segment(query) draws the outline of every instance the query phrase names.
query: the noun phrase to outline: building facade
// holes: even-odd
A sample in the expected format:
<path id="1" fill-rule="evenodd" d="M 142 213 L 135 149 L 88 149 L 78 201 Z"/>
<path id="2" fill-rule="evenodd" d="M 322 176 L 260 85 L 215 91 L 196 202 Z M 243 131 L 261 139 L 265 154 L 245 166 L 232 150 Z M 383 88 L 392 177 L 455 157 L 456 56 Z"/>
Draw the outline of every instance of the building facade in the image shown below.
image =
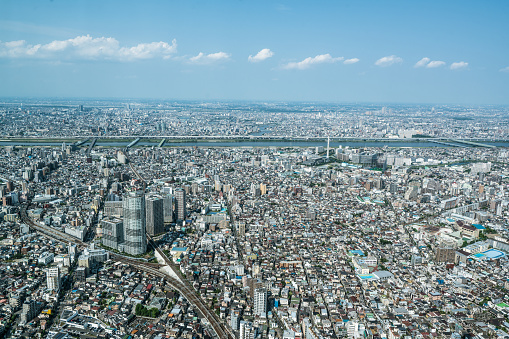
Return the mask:
<path id="1" fill-rule="evenodd" d="M 120 244 L 124 242 L 123 222 L 121 219 L 113 218 L 109 218 L 101 220 L 101 225 L 103 230 L 102 245 L 118 250 Z"/>
<path id="2" fill-rule="evenodd" d="M 264 288 L 256 288 L 254 292 L 254 307 L 253 311 L 255 316 L 264 317 L 266 317 L 267 309 L 268 293 L 266 289 Z"/>
<path id="3" fill-rule="evenodd" d="M 54 268 L 49 268 L 46 273 L 47 282 L 47 286 L 48 290 L 55 291 L 59 291 L 61 284 L 59 267 L 52 267 Z"/>
<path id="4" fill-rule="evenodd" d="M 150 195 L 146 197 L 146 230 L 149 235 L 153 236 L 164 232 L 164 201 L 162 197 L 157 195 Z"/>
<path id="5" fill-rule="evenodd" d="M 185 220 L 186 214 L 186 192 L 182 189 L 177 189 L 175 192 L 176 200 L 177 220 Z"/>
<path id="6" fill-rule="evenodd" d="M 145 199 L 144 194 L 140 191 L 130 192 L 123 200 L 124 224 L 124 251 L 129 254 L 134 255 L 145 254 L 147 245 L 146 242 L 146 222 Z"/>

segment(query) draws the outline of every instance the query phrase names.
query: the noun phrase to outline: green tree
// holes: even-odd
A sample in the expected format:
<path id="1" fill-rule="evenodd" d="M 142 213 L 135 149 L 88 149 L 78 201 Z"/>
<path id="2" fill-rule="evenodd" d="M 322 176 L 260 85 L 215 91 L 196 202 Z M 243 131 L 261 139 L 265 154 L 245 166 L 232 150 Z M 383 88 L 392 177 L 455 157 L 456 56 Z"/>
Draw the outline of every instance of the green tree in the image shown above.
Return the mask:
<path id="1" fill-rule="evenodd" d="M 159 311 L 158 309 L 154 307 L 153 309 L 152 307 L 149 311 L 150 315 L 150 317 L 155 318 L 159 315 Z"/>
<path id="2" fill-rule="evenodd" d="M 137 304 L 135 308 L 135 314 L 139 316 L 139 314 L 140 316 L 143 308 L 144 308 L 141 304 Z"/>

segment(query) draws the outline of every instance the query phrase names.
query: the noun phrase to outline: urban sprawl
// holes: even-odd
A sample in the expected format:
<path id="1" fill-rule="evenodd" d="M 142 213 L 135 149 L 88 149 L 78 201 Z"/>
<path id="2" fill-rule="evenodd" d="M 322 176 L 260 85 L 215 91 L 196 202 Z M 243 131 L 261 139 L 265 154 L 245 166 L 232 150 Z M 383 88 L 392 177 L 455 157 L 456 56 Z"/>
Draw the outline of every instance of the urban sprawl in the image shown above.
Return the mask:
<path id="1" fill-rule="evenodd" d="M 324 104 L 152 102 L 86 102 L 82 105 L 65 102 L 13 102 L 0 103 L 0 274 L 0 332 L 6 338 L 128 338 L 153 339 L 174 338 L 307 339 L 330 338 L 455 338 L 509 338 L 509 114 L 504 107 L 329 105 Z M 230 144 L 175 145 L 167 142 L 185 142 L 189 138 L 222 138 Z M 380 141 L 378 146 L 354 147 L 341 144 L 349 138 Z M 292 137 L 310 144 L 290 147 L 277 143 Z M 272 145 L 257 146 L 256 139 L 274 140 Z M 427 147 L 412 146 L 416 139 L 430 143 Z M 407 147 L 394 146 L 394 141 L 408 141 Z M 249 146 L 239 144 L 239 140 L 253 140 Z"/>

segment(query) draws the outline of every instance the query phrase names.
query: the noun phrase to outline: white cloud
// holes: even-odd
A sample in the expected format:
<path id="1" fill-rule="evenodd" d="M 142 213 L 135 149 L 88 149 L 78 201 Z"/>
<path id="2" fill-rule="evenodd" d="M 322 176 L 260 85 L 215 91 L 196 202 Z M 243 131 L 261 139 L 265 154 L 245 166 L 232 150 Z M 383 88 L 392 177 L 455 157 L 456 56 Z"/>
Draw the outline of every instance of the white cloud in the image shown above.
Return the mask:
<path id="1" fill-rule="evenodd" d="M 274 54 L 270 49 L 266 48 L 258 52 L 255 56 L 249 55 L 248 60 L 248 61 L 253 62 L 259 62 L 267 59 L 273 56 Z"/>
<path id="2" fill-rule="evenodd" d="M 455 62 L 451 64 L 450 69 L 453 70 L 458 70 L 463 69 L 467 67 L 468 67 L 468 62 L 464 62 L 462 61 L 460 62 Z"/>
<path id="3" fill-rule="evenodd" d="M 195 56 L 190 58 L 189 60 L 191 63 L 200 64 L 208 64 L 220 61 L 228 60 L 230 58 L 230 54 L 224 52 L 220 52 L 208 54 L 205 54 L 201 52 L 199 54 Z"/>
<path id="4" fill-rule="evenodd" d="M 79 59 L 132 61 L 143 59 L 149 59 L 158 57 L 166 59 L 176 52 L 177 46 L 176 40 L 173 40 L 171 44 L 164 42 L 141 43 L 131 47 L 121 47 L 119 41 L 114 38 L 108 37 L 104 37 L 94 38 L 88 35 L 65 40 L 56 40 L 46 44 L 40 44 L 32 45 L 23 40 L 7 42 L 0 42 L 0 57 L 9 58 L 29 58 L 52 59 Z"/>
<path id="5" fill-rule="evenodd" d="M 282 67 L 284 68 L 282 69 L 296 69 L 303 70 L 308 68 L 315 64 L 328 63 L 333 63 L 338 62 L 344 60 L 344 58 L 342 57 L 333 58 L 330 54 L 324 54 L 322 55 L 318 55 L 314 57 L 309 57 L 299 62 L 290 62 Z"/>
<path id="6" fill-rule="evenodd" d="M 500 69 L 501 72 L 509 72 L 509 66 L 507 66 L 507 67 Z"/>
<path id="7" fill-rule="evenodd" d="M 345 64 L 352 64 L 356 63 L 360 61 L 360 59 L 356 58 L 350 58 L 352 59 L 348 59 L 343 62 Z"/>
<path id="8" fill-rule="evenodd" d="M 401 63 L 403 60 L 402 58 L 395 56 L 397 55 L 392 55 L 390 56 L 382 57 L 375 62 L 375 65 L 379 66 L 384 67 L 390 66 L 397 63 Z"/>
<path id="9" fill-rule="evenodd" d="M 425 57 L 423 58 L 414 65 L 415 68 L 424 67 L 431 61 L 430 58 Z"/>
<path id="10" fill-rule="evenodd" d="M 426 68 L 435 68 L 440 67 L 445 65 L 445 62 L 443 61 L 433 61 L 429 62 L 426 66 Z"/>

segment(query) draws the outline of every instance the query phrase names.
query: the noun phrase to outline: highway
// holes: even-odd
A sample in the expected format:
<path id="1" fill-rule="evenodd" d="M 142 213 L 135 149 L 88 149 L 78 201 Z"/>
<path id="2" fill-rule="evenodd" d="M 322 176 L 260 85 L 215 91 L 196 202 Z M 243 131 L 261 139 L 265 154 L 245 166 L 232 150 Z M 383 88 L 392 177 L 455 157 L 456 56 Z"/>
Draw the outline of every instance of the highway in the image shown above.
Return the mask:
<path id="1" fill-rule="evenodd" d="M 86 154 L 89 155 L 90 155 L 91 151 L 95 145 L 97 141 L 97 138 L 93 138 L 88 148 L 87 149 Z"/>

